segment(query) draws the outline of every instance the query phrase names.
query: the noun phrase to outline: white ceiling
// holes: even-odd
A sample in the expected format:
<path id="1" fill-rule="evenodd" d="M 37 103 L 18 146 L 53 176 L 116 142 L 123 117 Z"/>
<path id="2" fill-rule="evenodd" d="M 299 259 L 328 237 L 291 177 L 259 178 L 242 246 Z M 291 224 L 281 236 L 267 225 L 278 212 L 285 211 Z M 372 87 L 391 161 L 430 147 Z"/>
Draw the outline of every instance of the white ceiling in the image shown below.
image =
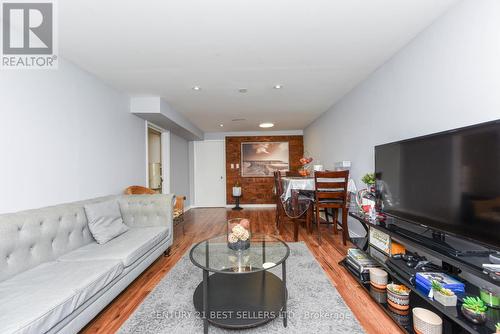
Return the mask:
<path id="1" fill-rule="evenodd" d="M 325 111 L 449 8 L 455 0 L 188 0 L 167 1 L 153 0 L 132 1 L 116 0 L 74 0 L 59 2 L 59 43 L 62 56 L 74 62 L 119 89 L 133 95 L 154 95 L 163 97 L 175 109 L 204 131 L 258 131 L 258 122 L 271 121 L 277 125 L 271 130 L 302 129 Z M 247 94 L 238 93 L 238 88 L 248 88 Z M 275 84 L 283 85 L 282 90 L 272 89 Z M 191 89 L 196 85 L 203 87 L 199 92 Z M 247 121 L 231 122 L 242 117 Z"/>

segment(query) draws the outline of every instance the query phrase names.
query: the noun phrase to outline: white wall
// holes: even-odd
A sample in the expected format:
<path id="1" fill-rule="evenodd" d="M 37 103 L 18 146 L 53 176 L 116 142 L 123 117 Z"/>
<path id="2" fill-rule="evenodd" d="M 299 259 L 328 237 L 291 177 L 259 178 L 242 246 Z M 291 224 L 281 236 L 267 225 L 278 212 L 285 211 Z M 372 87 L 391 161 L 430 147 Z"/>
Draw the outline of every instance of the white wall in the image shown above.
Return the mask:
<path id="1" fill-rule="evenodd" d="M 493 0 L 465 0 L 429 28 L 386 64 L 329 110 L 304 130 L 305 148 L 328 166 L 339 160 L 353 160 L 352 170 L 357 182 L 364 173 L 373 170 L 374 145 L 436 132 L 500 118 L 500 2 Z"/>
<path id="2" fill-rule="evenodd" d="M 9 212 L 112 194 L 121 193 L 126 186 L 134 184 L 145 185 L 145 130 L 144 121 L 129 113 L 129 97 L 109 87 L 93 76 L 61 58 L 58 70 L 20 70 L 0 71 L 0 213 Z"/>
<path id="3" fill-rule="evenodd" d="M 328 167 L 341 160 L 352 160 L 352 173 L 359 187 L 361 175 L 374 169 L 374 145 L 417 136 L 500 118 L 500 0 L 466 0 L 461 2 L 417 37 L 394 57 L 304 130 L 305 149 Z"/>
<path id="4" fill-rule="evenodd" d="M 170 135 L 170 145 L 171 149 L 170 160 L 170 186 L 171 192 L 177 195 L 185 195 L 187 198 L 185 204 L 185 208 L 191 205 L 192 201 L 191 197 L 190 180 L 190 171 L 189 146 L 189 141 L 172 133 Z"/>

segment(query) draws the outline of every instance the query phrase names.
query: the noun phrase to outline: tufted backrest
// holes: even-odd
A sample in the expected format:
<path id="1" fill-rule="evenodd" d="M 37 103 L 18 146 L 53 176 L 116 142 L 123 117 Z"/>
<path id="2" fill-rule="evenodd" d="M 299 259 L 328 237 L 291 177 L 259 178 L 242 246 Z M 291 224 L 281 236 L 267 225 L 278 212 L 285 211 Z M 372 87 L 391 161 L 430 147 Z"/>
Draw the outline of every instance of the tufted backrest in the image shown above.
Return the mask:
<path id="1" fill-rule="evenodd" d="M 125 224 L 130 227 L 167 226 L 171 232 L 172 230 L 173 208 L 175 197 L 171 194 L 160 194 L 150 195 L 144 194 L 146 195 L 122 195 L 119 201 L 122 216 Z"/>
<path id="2" fill-rule="evenodd" d="M 119 201 L 124 221 L 128 225 L 132 227 L 163 225 L 169 226 L 171 232 L 173 195 L 125 195 L 123 196 L 110 196 L 38 209 L 0 215 L 0 282 L 20 273 L 34 267 L 44 262 L 55 260 L 60 256 L 90 243 L 95 242 L 88 228 L 88 224 L 83 205 L 104 201 L 115 198 Z"/>
<path id="3" fill-rule="evenodd" d="M 60 205 L 15 213 L 0 215 L 0 282 L 19 273 L 34 267 L 41 263 L 53 260 L 64 254 L 94 241 L 89 231 L 87 220 L 84 210 L 83 205 L 113 198 L 110 196 L 91 200 Z"/>

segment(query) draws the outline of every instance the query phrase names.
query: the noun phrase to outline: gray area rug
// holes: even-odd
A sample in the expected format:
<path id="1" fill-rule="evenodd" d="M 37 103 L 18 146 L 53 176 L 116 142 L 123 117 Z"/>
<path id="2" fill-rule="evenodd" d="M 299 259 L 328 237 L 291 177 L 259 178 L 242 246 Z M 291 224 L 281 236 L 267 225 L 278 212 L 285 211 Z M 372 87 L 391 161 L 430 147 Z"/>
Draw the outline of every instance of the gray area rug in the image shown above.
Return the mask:
<path id="1" fill-rule="evenodd" d="M 361 326 L 306 246 L 302 243 L 289 243 L 291 252 L 287 262 L 287 285 L 289 294 L 288 305 L 289 316 L 287 328 L 284 328 L 282 319 L 275 319 L 267 324 L 260 327 L 240 331 L 224 329 L 209 325 L 209 333 L 301 333 L 346 333 L 355 334 L 364 332 Z M 122 326 L 118 333 L 203 333 L 203 322 L 197 315 L 193 305 L 193 292 L 202 279 L 202 270 L 191 264 L 188 251 L 169 273 L 162 280 L 154 290 L 149 294 L 141 305 Z M 281 277 L 281 266 L 270 271 Z"/>

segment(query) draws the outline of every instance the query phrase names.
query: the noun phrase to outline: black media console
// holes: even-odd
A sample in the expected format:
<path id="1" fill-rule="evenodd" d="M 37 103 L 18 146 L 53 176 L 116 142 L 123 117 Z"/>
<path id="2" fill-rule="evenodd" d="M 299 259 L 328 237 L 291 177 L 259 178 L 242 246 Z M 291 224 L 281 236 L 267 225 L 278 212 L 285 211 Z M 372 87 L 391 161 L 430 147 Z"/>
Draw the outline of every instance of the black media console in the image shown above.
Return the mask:
<path id="1" fill-rule="evenodd" d="M 405 333 L 415 333 L 413 329 L 411 307 L 422 307 L 430 310 L 441 316 L 443 320 L 443 334 L 451 334 L 473 333 L 478 334 L 490 334 L 495 332 L 495 324 L 500 321 L 500 310 L 491 308 L 487 310 L 488 322 L 484 325 L 475 325 L 465 319 L 460 310 L 461 300 L 465 295 L 472 295 L 479 296 L 479 287 L 477 282 L 482 282 L 499 287 L 500 281 L 483 272 L 482 263 L 489 263 L 489 255 L 491 251 L 462 239 L 435 232 L 426 227 L 389 218 L 385 221 L 371 221 L 362 214 L 356 213 L 350 213 L 349 215 L 361 222 L 367 231 L 367 237 L 350 239 L 354 245 L 364 251 L 378 262 L 382 269 L 388 272 L 389 280 L 406 286 L 412 290 L 410 297 L 410 312 L 403 314 L 396 312 L 388 306 L 385 294 L 374 288 L 356 272 L 349 267 L 343 259 L 340 264 L 344 266 L 379 305 L 396 323 Z M 466 292 L 464 296 L 458 295 L 459 301 L 457 306 L 446 307 L 429 298 L 427 294 L 417 288 L 413 279 L 413 274 L 418 271 L 434 271 L 434 269 L 444 272 L 458 279 L 464 283 Z M 368 237 L 370 228 L 379 230 L 398 242 L 421 255 L 424 254 L 442 261 L 438 268 L 430 262 L 427 266 L 423 265 L 425 270 L 416 270 L 409 267 L 404 259 L 396 257 L 387 256 L 369 244 Z M 467 280 L 463 276 L 476 278 Z"/>

